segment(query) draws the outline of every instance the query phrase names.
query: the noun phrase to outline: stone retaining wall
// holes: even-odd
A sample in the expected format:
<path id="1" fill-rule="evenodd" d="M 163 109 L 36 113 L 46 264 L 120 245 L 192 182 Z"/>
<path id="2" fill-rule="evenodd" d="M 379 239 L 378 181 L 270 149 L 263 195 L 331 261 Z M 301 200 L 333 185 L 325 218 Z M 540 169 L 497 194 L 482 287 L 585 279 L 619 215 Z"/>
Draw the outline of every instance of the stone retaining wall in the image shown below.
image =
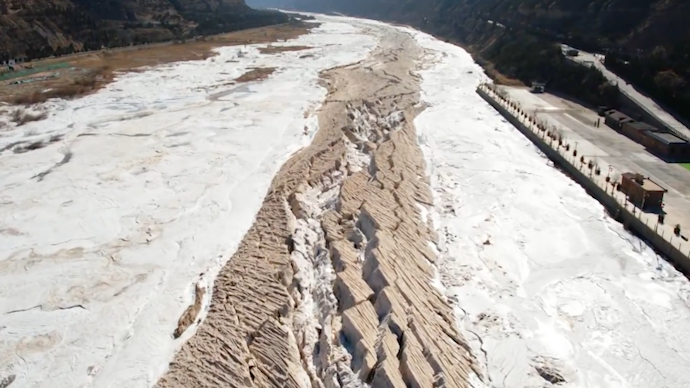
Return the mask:
<path id="1" fill-rule="evenodd" d="M 657 252 L 661 254 L 680 271 L 687 277 L 690 277 L 690 258 L 656 232 L 654 228 L 646 225 L 628 209 L 620 204 L 615 198 L 580 170 L 543 139 L 530 129 L 513 114 L 509 111 L 487 91 L 485 86 L 480 86 L 477 90 L 478 94 L 492 106 L 524 135 L 530 140 L 548 157 L 579 184 L 585 188 L 588 193 L 606 207 L 613 217 L 639 236 L 647 241 Z"/>

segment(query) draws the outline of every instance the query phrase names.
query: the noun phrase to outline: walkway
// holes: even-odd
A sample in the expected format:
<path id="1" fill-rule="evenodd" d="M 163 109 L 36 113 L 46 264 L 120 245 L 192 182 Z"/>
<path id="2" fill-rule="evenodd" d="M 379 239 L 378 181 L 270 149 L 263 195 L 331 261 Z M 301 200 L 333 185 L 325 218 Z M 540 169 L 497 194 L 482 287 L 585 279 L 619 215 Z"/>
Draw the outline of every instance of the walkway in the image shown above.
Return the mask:
<path id="1" fill-rule="evenodd" d="M 673 233 L 673 229 L 678 222 L 674 219 L 673 215 L 667 215 L 664 224 L 658 224 L 658 214 L 645 213 L 628 201 L 625 194 L 615 189 L 616 179 L 620 179 L 623 171 L 618 171 L 611 165 L 600 159 L 586 157 L 590 155 L 596 155 L 601 152 L 597 147 L 587 142 L 578 145 L 577 156 L 573 155 L 574 147 L 567 148 L 567 141 L 560 145 L 557 139 L 550 139 L 549 145 L 566 159 L 572 165 L 585 172 L 589 169 L 590 179 L 614 198 L 623 207 L 632 213 L 645 224 L 655 229 L 656 232 L 675 247 L 690 257 L 690 242 L 684 240 Z M 537 126 L 538 121 L 532 117 L 525 111 L 520 109 L 518 105 L 513 103 L 509 100 L 504 100 L 489 87 L 485 85 L 479 87 L 490 95 L 523 123 L 533 132 L 544 139 L 547 135 L 548 130 L 542 131 Z M 595 174 L 596 167 L 599 167 L 600 175 Z M 606 182 L 606 177 L 610 177 L 611 183 Z M 592 161 L 592 168 L 588 167 Z M 584 156 L 584 160 L 580 159 Z"/>

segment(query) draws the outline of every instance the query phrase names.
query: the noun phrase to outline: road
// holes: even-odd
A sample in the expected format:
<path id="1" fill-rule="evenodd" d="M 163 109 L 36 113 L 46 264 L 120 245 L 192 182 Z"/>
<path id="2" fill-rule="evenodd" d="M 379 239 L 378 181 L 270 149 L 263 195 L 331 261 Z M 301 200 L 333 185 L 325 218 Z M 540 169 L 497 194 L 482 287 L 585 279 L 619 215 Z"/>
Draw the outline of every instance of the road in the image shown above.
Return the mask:
<path id="1" fill-rule="evenodd" d="M 521 106 L 529 112 L 537 111 L 538 117 L 563 130 L 564 135 L 573 146 L 578 147 L 581 155 L 596 156 L 600 164 L 611 165 L 615 170 L 625 172 L 637 172 L 645 174 L 669 190 L 665 197 L 665 209 L 669 222 L 680 224 L 683 230 L 690 230 L 690 173 L 680 165 L 667 163 L 649 152 L 641 145 L 605 125 L 602 120 L 600 127 L 595 127 L 592 123 L 601 118 L 593 111 L 581 105 L 547 93 L 534 95 L 524 88 L 508 88 L 504 88 L 513 100 L 520 102 Z"/>
<path id="2" fill-rule="evenodd" d="M 662 122 L 670 129 L 682 135 L 686 138 L 690 139 L 690 130 L 672 115 L 664 110 L 655 102 L 650 98 L 637 90 L 630 84 L 606 68 L 606 66 L 601 62 L 602 56 L 598 54 L 587 53 L 583 51 L 579 51 L 579 55 L 574 57 L 567 57 L 574 61 L 586 65 L 594 65 L 609 80 L 617 84 L 621 92 L 637 103 Z"/>

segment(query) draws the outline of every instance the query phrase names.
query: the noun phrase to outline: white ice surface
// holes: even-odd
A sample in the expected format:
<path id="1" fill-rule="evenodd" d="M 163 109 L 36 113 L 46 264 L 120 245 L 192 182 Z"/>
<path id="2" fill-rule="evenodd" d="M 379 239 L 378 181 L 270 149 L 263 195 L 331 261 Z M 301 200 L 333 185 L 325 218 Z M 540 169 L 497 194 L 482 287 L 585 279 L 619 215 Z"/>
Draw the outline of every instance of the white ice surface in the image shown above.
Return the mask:
<path id="1" fill-rule="evenodd" d="M 218 48 L 219 55 L 208 60 L 169 64 L 143 72 L 123 75 L 99 93 L 73 101 L 48 102 L 50 118 L 0 133 L 0 149 L 17 141 L 35 141 L 62 134 L 63 139 L 37 150 L 16 154 L 10 148 L 0 152 L 0 376 L 17 375 L 13 388 L 152 387 L 185 337 L 174 341 L 171 335 L 182 312 L 190 304 L 195 282 L 210 283 L 248 230 L 276 171 L 289 156 L 310 142 L 316 128 L 313 113 L 327 94 L 317 83 L 319 70 L 363 60 L 377 40 L 334 18 L 323 18 L 324 24 L 313 33 L 284 44 L 313 46 L 313 57 L 300 59 L 304 51 L 261 56 L 256 46 Z M 235 86 L 228 84 L 251 67 L 274 66 L 278 71 L 265 81 Z M 53 168 L 41 181 L 39 174 Z M 67 163 L 55 166 L 69 154 Z"/>
<path id="2" fill-rule="evenodd" d="M 475 93 L 475 87 L 487 78 L 464 50 L 420 33 L 415 33 L 418 43 L 428 49 L 423 77 L 423 99 L 431 106 L 415 120 L 430 173 L 435 197 L 435 208 L 431 215 L 440 237 L 439 277 L 448 297 L 455 303 L 459 320 L 480 359 L 488 365 L 489 386 L 512 388 L 552 386 L 536 374 L 535 365 L 550 365 L 560 371 L 567 381 L 558 387 L 617 388 L 690 387 L 690 288 L 687 280 L 606 214 L 603 208 L 579 186 L 554 168 L 536 148 Z"/>

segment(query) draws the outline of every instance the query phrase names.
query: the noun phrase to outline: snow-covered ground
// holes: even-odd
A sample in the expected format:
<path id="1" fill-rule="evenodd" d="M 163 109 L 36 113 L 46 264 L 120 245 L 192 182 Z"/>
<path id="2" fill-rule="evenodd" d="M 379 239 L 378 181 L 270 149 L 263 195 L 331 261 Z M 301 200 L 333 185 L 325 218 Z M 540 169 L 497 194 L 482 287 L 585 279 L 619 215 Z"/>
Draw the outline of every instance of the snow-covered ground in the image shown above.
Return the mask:
<path id="1" fill-rule="evenodd" d="M 426 156 L 435 196 L 434 223 L 441 236 L 439 270 L 440 281 L 456 307 L 458 318 L 480 359 L 487 362 L 490 386 L 511 388 L 551 386 L 538 374 L 538 368 L 548 377 L 548 369 L 556 370 L 567 381 L 558 387 L 619 388 L 626 387 L 690 387 L 690 306 L 690 287 L 687 280 L 606 214 L 603 208 L 579 186 L 554 168 L 536 148 L 475 93 L 475 87 L 486 78 L 482 71 L 462 49 L 436 40 L 425 34 L 415 33 L 417 41 L 429 50 L 427 60 L 437 63 L 423 71 L 423 99 L 431 106 L 416 119 L 421 144 Z"/>
<path id="2" fill-rule="evenodd" d="M 217 56 L 204 61 L 177 63 L 125 75 L 95 95 L 75 100 L 48 103 L 49 118 L 0 133 L 0 269 L 0 378 L 17 375 L 12 387 L 152 387 L 189 331 L 177 341 L 171 338 L 179 317 L 191 301 L 197 280 L 209 285 L 249 228 L 276 171 L 287 158 L 310 141 L 317 127 L 314 111 L 325 98 L 325 90 L 317 85 L 319 70 L 363 60 L 376 44 L 376 39 L 334 18 L 321 18 L 325 23 L 313 33 L 285 44 L 311 46 L 311 50 L 262 55 L 255 46 L 219 48 Z M 277 67 L 277 72 L 265 81 L 235 86 L 228 83 L 253 67 Z M 46 142 L 46 147 L 33 150 L 21 149 L 35 142 Z M 314 57 L 298 58 L 307 53 Z"/>
<path id="3" fill-rule="evenodd" d="M 305 51 L 262 56 L 254 46 L 220 48 L 218 56 L 205 61 L 178 63 L 126 75 L 97 94 L 73 101 L 49 103 L 50 118 L 0 133 L 0 377 L 17 375 L 12 387 L 151 387 L 191 330 L 177 340 L 171 338 L 179 317 L 191 301 L 196 282 L 209 286 L 251 224 L 273 176 L 285 159 L 309 142 L 317 127 L 314 112 L 326 95 L 317 83 L 319 70 L 363 60 L 377 41 L 349 24 L 356 19 L 321 18 L 325 23 L 315 32 L 286 44 L 313 46 L 311 58 L 299 58 Z M 551 166 L 535 147 L 474 93 L 476 85 L 487 78 L 464 50 L 407 29 L 426 50 L 422 99 L 431 106 L 415 120 L 435 194 L 435 208 L 429 210 L 440 237 L 439 284 L 455 305 L 459 323 L 488 371 L 488 387 L 548 387 L 540 373 L 564 376 L 562 387 L 594 388 L 651 387 L 684 388 L 690 386 L 690 343 L 684 334 L 690 330 L 690 287 L 687 280 L 606 215 L 602 207 L 581 188 Z M 261 82 L 235 86 L 228 83 L 252 67 L 278 67 L 276 74 Z"/>

